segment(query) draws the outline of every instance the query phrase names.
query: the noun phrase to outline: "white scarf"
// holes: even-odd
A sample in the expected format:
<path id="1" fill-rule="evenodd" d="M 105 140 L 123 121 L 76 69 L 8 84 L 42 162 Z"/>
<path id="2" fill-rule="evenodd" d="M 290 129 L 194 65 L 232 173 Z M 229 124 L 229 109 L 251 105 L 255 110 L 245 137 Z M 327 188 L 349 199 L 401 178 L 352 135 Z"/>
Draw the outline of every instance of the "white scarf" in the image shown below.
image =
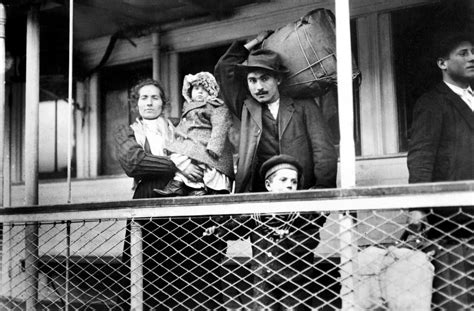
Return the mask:
<path id="1" fill-rule="evenodd" d="M 137 118 L 136 122 L 131 125 L 136 139 L 138 144 L 145 148 L 145 142 L 148 141 L 151 151 L 153 155 L 161 156 L 165 156 L 163 148 L 166 142 L 173 139 L 173 134 L 174 130 L 172 124 L 163 117 L 161 116 L 156 119 L 151 120 L 141 119 Z"/>

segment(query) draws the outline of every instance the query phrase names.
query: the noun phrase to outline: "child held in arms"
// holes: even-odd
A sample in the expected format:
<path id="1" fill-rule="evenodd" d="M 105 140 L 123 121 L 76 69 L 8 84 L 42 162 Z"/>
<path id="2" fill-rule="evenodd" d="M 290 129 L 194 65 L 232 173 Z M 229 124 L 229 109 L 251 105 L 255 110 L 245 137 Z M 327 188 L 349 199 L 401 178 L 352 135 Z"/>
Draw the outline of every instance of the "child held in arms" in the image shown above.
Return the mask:
<path id="1" fill-rule="evenodd" d="M 184 170 L 190 163 L 197 164 L 202 170 L 202 179 L 191 179 L 178 172 L 163 190 L 157 189 L 153 190 L 161 197 L 219 194 L 226 194 L 231 192 L 234 175 L 233 166 L 232 147 L 228 138 L 228 132 L 232 124 L 231 116 L 227 107 L 221 99 L 217 98 L 219 91 L 219 87 L 213 75 L 208 72 L 200 72 L 194 75 L 189 74 L 184 77 L 182 94 L 185 99 L 181 119 L 176 129 L 175 139 L 166 143 L 165 149 L 171 153 L 170 157 L 180 171 Z"/>

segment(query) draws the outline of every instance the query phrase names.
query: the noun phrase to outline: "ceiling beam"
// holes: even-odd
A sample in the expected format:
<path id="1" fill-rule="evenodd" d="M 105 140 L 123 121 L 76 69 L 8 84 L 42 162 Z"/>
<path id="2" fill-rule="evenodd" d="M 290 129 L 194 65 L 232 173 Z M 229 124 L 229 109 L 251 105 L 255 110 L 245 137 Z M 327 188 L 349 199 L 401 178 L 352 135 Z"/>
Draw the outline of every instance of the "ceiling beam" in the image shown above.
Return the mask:
<path id="1" fill-rule="evenodd" d="M 187 3 L 192 6 L 197 7 L 204 10 L 208 12 L 218 20 L 221 20 L 228 17 L 232 15 L 234 11 L 233 7 L 229 5 L 225 5 L 225 1 L 215 0 L 209 0 L 205 1 L 199 0 L 184 0 L 183 2 Z"/>

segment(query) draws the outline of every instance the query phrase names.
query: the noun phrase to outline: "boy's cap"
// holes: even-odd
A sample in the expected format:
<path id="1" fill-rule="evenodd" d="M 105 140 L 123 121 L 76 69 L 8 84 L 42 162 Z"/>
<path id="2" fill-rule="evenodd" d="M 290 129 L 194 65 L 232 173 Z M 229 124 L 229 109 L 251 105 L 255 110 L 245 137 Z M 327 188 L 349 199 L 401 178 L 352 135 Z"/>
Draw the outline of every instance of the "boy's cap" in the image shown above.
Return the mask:
<path id="1" fill-rule="evenodd" d="M 287 169 L 292 169 L 297 171 L 299 177 L 301 174 L 302 168 L 297 159 L 292 156 L 284 154 L 280 154 L 282 155 L 277 155 L 272 157 L 263 163 L 260 169 L 260 174 L 265 180 L 278 170 L 286 168 Z"/>

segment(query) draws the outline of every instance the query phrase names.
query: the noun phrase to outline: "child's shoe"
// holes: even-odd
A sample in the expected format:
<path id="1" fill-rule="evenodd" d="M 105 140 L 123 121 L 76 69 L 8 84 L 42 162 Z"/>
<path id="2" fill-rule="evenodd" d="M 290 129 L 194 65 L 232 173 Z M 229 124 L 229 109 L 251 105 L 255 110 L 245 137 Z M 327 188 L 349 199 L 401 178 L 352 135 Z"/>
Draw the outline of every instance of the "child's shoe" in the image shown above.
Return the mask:
<path id="1" fill-rule="evenodd" d="M 161 189 L 153 189 L 153 191 L 159 195 L 161 197 L 169 197 L 180 196 L 184 196 L 188 195 L 188 191 L 186 185 L 181 181 L 172 179 L 168 184 L 167 184 L 165 188 Z"/>

